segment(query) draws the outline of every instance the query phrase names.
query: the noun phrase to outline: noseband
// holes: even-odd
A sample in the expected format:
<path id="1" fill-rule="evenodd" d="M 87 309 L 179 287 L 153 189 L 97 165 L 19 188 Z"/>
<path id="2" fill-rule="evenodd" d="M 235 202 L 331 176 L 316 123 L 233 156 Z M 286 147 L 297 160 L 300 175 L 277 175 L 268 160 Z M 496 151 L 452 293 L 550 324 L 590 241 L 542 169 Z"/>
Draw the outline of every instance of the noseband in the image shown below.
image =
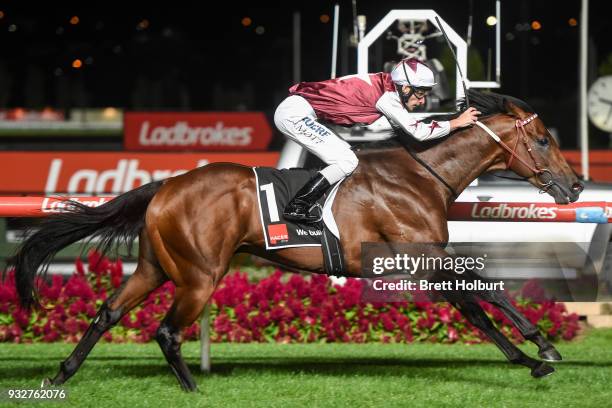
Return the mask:
<path id="1" fill-rule="evenodd" d="M 513 148 L 511 148 L 505 143 L 489 128 L 481 122 L 475 122 L 480 127 L 496 141 L 505 151 L 509 153 L 509 157 L 505 169 L 509 169 L 514 159 L 518 161 L 534 173 L 536 180 L 540 185 L 540 192 L 546 192 L 552 185 L 556 184 L 551 173 L 547 168 L 543 168 L 534 155 L 525 130 L 525 126 L 539 116 L 534 114 L 525 119 L 516 119 L 515 126 L 517 133 L 517 138 Z M 522 141 L 534 165 L 530 164 L 516 153 L 519 141 Z M 546 181 L 544 175 L 548 174 L 548 181 Z"/>

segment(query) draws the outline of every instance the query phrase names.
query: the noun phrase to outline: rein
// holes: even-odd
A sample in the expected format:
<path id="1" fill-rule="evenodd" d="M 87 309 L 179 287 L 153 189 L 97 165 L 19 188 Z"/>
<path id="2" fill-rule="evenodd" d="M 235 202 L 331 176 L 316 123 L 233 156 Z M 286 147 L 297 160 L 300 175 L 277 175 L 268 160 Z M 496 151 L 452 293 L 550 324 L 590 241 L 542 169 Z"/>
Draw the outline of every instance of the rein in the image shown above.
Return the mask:
<path id="1" fill-rule="evenodd" d="M 410 145 L 402 143 L 404 147 L 413 158 L 422 166 L 441 182 L 452 193 L 454 199 L 458 198 L 458 195 L 454 188 L 447 183 L 442 176 L 441 176 L 430 166 L 417 155 L 415 151 L 413 151 Z"/>
<path id="2" fill-rule="evenodd" d="M 529 140 L 524 127 L 538 117 L 538 114 L 534 114 L 525 119 L 516 119 L 515 126 L 517 133 L 517 137 L 513 148 L 511 148 L 505 143 L 488 127 L 483 123 L 478 121 L 475 123 L 496 141 L 510 156 L 506 164 L 506 169 L 509 169 L 514 159 L 518 161 L 534 173 L 536 179 L 541 186 L 539 192 L 546 192 L 552 185 L 556 184 L 550 171 L 546 168 L 541 168 L 541 163 L 537 161 L 529 144 Z M 401 143 L 411 156 L 422 166 L 443 184 L 452 194 L 455 200 L 458 196 L 454 188 L 427 163 L 420 158 L 408 143 Z M 516 153 L 519 141 L 522 141 L 534 165 L 530 164 Z M 545 181 L 542 176 L 549 174 L 549 180 Z M 523 180 L 521 179 L 516 179 L 507 177 L 514 180 Z"/>

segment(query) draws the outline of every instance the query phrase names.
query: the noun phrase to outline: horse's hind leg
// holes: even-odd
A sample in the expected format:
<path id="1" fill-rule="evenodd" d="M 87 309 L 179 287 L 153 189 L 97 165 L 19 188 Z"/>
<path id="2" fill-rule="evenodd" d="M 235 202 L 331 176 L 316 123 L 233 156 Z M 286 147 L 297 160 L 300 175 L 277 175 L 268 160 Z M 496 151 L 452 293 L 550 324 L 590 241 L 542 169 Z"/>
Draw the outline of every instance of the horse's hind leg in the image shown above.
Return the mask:
<path id="1" fill-rule="evenodd" d="M 228 268 L 230 260 L 235 250 L 234 235 L 226 231 L 226 234 L 215 234 L 223 228 L 218 226 L 208 228 L 204 227 L 199 229 L 205 232 L 198 237 L 200 243 L 193 237 L 178 228 L 181 222 L 166 223 L 162 222 L 157 223 L 163 228 L 152 227 L 151 231 L 160 231 L 151 235 L 156 237 L 153 241 L 160 263 L 169 277 L 176 285 L 175 296 L 172 306 L 160 325 L 156 334 L 156 338 L 165 357 L 182 388 L 187 391 L 195 391 L 197 387 L 194 379 L 181 354 L 181 330 L 192 324 L 199 316 Z"/>
<path id="2" fill-rule="evenodd" d="M 146 225 L 156 257 L 164 271 L 176 287 L 174 302 L 159 327 L 156 338 L 165 357 L 182 388 L 188 391 L 196 391 L 196 383 L 181 354 L 181 330 L 189 326 L 198 318 L 215 289 L 227 271 L 231 258 L 250 231 L 255 229 L 253 219 L 259 225 L 257 216 L 253 217 L 254 208 L 257 204 L 253 173 L 249 167 L 232 168 L 211 165 L 191 174 L 195 177 L 183 176 L 169 179 L 150 204 L 147 211 Z"/>
<path id="3" fill-rule="evenodd" d="M 194 379 L 182 356 L 180 349 L 181 345 L 181 338 L 180 333 L 182 329 L 190 325 L 198 318 L 211 295 L 214 287 L 211 279 L 205 279 L 201 284 L 195 287 L 177 287 L 175 293 L 175 298 L 172 306 L 166 317 L 163 320 L 157 331 L 156 338 L 165 357 L 182 388 L 187 391 L 195 391 L 197 387 Z"/>
<path id="4" fill-rule="evenodd" d="M 97 342 L 104 333 L 119 321 L 121 317 L 143 301 L 149 293 L 158 287 L 167 279 L 163 272 L 156 263 L 155 259 L 149 256 L 150 249 L 145 234 L 141 232 L 140 243 L 140 252 L 138 265 L 134 273 L 123 286 L 108 299 L 101 307 L 93 321 L 69 357 L 61 363 L 59 372 L 52 380 L 48 379 L 43 383 L 57 385 L 62 384 L 75 374 Z"/>

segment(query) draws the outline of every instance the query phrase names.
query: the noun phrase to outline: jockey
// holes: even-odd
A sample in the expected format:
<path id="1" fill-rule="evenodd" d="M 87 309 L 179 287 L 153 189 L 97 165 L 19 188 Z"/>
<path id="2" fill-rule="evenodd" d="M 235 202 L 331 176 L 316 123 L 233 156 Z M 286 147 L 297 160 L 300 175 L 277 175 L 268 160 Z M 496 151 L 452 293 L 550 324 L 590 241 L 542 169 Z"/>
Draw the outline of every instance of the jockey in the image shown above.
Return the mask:
<path id="1" fill-rule="evenodd" d="M 470 108 L 453 120 L 424 122 L 413 118 L 407 113 L 425 103 L 425 97 L 435 84 L 434 74 L 427 66 L 415 59 L 406 59 L 397 64 L 391 73 L 379 73 L 349 76 L 318 82 L 301 82 L 289 88 L 290 95 L 277 107 L 274 118 L 275 124 L 280 131 L 318 157 L 327 165 L 302 187 L 285 208 L 284 215 L 289 220 L 308 223 L 318 221 L 318 216 L 309 212 L 316 202 L 330 186 L 350 175 L 358 165 L 358 161 L 349 144 L 331 131 L 322 121 L 347 126 L 372 123 L 384 115 L 394 127 L 399 127 L 421 142 L 445 136 L 455 129 L 472 125 L 477 121 L 478 110 Z"/>

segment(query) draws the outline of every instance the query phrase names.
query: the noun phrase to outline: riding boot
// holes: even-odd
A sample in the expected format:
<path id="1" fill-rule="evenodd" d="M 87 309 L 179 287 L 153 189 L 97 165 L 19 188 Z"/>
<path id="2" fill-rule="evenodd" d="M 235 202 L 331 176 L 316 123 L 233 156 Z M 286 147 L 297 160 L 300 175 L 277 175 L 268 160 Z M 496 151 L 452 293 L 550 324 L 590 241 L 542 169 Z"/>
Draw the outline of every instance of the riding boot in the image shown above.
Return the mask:
<path id="1" fill-rule="evenodd" d="M 292 200 L 287 205 L 283 213 L 284 217 L 288 220 L 305 223 L 310 223 L 319 221 L 320 216 L 317 214 L 310 214 L 310 211 L 317 201 L 326 191 L 330 187 L 330 183 L 328 181 L 321 173 L 317 173 L 314 177 L 309 180 L 296 194 Z"/>

